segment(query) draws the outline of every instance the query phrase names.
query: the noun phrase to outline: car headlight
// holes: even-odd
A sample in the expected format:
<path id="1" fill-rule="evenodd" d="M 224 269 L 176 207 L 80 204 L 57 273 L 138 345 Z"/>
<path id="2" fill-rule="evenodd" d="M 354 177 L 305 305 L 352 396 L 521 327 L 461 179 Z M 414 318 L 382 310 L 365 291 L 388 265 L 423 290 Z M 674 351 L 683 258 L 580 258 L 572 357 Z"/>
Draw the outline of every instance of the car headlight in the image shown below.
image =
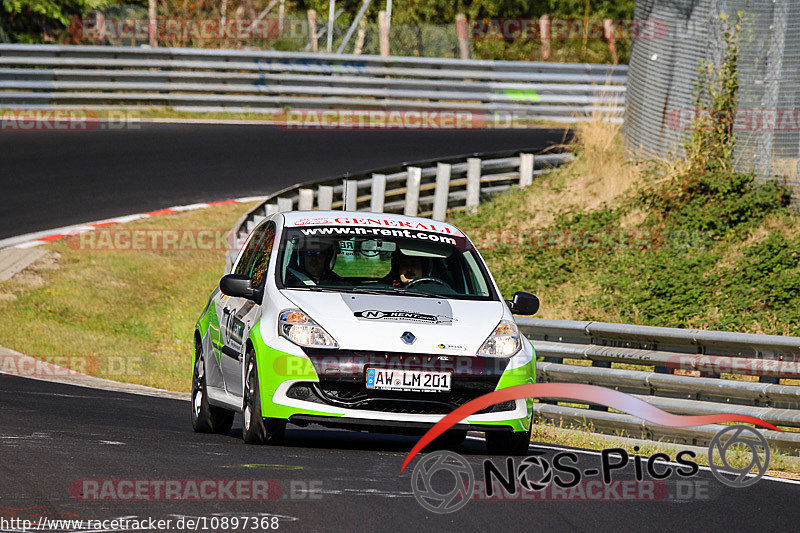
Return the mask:
<path id="1" fill-rule="evenodd" d="M 499 357 L 508 357 L 517 353 L 521 347 L 520 335 L 516 324 L 512 321 L 502 320 L 497 326 L 493 332 L 486 340 L 478 351 L 478 355 L 494 356 Z"/>
<path id="2" fill-rule="evenodd" d="M 280 313 L 278 326 L 279 334 L 295 344 L 304 347 L 327 348 L 338 348 L 338 345 L 331 335 L 304 313 L 296 309 L 289 309 Z"/>

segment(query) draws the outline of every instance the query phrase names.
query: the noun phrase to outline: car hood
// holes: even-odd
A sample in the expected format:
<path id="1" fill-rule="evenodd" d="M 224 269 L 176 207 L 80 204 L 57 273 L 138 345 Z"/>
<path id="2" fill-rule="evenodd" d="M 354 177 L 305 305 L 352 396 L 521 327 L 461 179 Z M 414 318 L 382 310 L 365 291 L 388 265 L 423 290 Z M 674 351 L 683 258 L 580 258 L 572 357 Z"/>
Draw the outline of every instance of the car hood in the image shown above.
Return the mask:
<path id="1" fill-rule="evenodd" d="M 335 338 L 341 349 L 398 352 L 428 354 L 474 355 L 504 315 L 504 303 L 497 301 L 474 301 L 439 298 L 307 291 L 286 289 L 281 292 L 301 310 L 307 314 Z"/>

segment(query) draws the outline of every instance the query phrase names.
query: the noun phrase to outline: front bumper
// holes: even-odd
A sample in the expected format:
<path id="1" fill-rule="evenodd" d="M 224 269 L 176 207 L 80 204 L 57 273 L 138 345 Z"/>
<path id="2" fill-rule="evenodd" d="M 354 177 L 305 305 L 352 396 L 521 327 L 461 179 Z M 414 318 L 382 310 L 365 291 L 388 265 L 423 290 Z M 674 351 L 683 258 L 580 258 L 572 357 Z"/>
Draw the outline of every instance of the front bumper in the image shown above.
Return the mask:
<path id="1" fill-rule="evenodd" d="M 305 356 L 293 355 L 263 345 L 257 349 L 263 414 L 270 417 L 281 418 L 300 425 L 312 423 L 354 429 L 427 429 L 456 408 L 473 399 L 495 390 L 535 382 L 534 357 L 525 365 L 510 368 L 507 360 L 466 356 L 388 354 L 380 352 L 309 351 Z M 365 369 L 370 367 L 397 368 L 405 370 L 452 371 L 452 385 L 450 393 L 426 393 L 367 390 L 365 386 Z M 478 431 L 508 430 L 525 432 L 529 429 L 533 403 L 531 399 L 522 399 L 493 406 L 470 416 L 459 425 L 463 429 Z M 280 370 L 272 373 L 263 372 L 262 368 Z"/>

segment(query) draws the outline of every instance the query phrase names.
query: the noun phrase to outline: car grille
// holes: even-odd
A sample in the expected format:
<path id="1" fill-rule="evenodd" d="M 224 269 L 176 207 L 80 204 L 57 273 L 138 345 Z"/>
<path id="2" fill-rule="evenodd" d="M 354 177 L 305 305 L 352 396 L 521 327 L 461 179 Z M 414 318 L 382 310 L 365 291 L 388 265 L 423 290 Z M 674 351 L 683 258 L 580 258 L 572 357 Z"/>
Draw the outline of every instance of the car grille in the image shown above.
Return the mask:
<path id="1" fill-rule="evenodd" d="M 366 392 L 354 385 L 310 383 L 296 383 L 289 389 L 288 396 L 292 398 L 351 409 L 378 411 L 390 413 L 419 414 L 447 414 L 462 405 L 482 395 L 483 393 L 403 393 L 383 391 L 372 391 Z M 515 410 L 516 405 L 515 401 L 506 401 L 478 411 L 478 414 Z"/>

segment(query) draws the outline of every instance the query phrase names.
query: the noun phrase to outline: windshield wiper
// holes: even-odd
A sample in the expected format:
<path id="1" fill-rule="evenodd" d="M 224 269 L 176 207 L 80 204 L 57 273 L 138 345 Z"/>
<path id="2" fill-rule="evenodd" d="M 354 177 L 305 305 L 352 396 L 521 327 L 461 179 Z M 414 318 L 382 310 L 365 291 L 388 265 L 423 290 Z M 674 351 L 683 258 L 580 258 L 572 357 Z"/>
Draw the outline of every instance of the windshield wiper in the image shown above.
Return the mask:
<path id="1" fill-rule="evenodd" d="M 349 290 L 353 292 L 369 294 L 382 294 L 416 296 L 428 298 L 444 298 L 443 296 L 413 291 L 401 288 L 383 288 L 375 287 L 377 288 L 361 287 L 353 287 Z"/>
<path id="2" fill-rule="evenodd" d="M 285 289 L 292 290 L 304 290 L 316 292 L 349 292 L 349 287 L 344 287 L 345 290 L 341 290 L 338 288 L 325 287 L 313 286 L 303 286 L 299 287 L 284 287 Z"/>

